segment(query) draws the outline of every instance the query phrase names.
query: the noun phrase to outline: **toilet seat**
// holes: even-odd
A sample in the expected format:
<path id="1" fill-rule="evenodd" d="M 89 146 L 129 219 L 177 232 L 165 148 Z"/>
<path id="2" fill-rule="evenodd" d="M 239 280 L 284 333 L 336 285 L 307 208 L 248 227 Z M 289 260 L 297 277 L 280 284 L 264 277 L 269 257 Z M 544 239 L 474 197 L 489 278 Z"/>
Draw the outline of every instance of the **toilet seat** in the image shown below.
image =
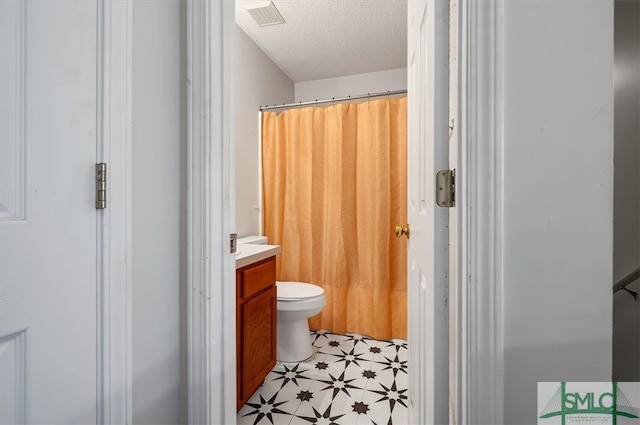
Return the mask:
<path id="1" fill-rule="evenodd" d="M 284 282 L 276 281 L 277 291 L 277 299 L 279 302 L 296 301 L 300 301 L 320 298 L 324 296 L 324 289 L 316 285 L 299 282 Z"/>

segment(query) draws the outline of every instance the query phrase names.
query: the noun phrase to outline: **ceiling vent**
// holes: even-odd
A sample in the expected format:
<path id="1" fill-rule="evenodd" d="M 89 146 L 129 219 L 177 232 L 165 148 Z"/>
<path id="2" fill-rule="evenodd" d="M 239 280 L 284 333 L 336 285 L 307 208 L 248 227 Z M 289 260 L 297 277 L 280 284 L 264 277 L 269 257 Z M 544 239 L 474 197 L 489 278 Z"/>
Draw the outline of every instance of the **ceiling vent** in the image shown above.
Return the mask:
<path id="1" fill-rule="evenodd" d="M 275 25 L 285 23 L 284 19 L 272 1 L 257 1 L 245 5 L 245 7 L 260 27 Z"/>

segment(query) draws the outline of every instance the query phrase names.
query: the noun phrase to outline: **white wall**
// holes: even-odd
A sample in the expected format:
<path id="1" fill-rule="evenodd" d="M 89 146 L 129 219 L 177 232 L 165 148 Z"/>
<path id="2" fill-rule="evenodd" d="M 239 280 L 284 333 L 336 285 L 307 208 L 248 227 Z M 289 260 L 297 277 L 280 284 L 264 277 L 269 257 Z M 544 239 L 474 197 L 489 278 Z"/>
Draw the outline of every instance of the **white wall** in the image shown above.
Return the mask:
<path id="1" fill-rule="evenodd" d="M 615 1 L 615 67 L 614 76 L 615 98 L 614 157 L 614 244 L 613 279 L 617 280 L 630 272 L 640 265 L 640 77 L 640 1 Z M 640 381 L 640 303 L 633 300 L 633 296 L 621 290 L 614 297 L 613 368 L 614 379 L 621 381 Z M 628 288 L 639 290 L 638 281 Z"/>
<path id="2" fill-rule="evenodd" d="M 613 215 L 612 135 L 613 129 L 613 4 L 606 2 L 552 2 L 520 1 L 500 3 L 503 14 L 498 17 L 502 30 L 498 42 L 504 53 L 502 65 L 504 94 L 500 112 L 503 116 L 503 184 L 502 191 L 503 217 L 503 261 L 500 271 L 503 277 L 504 424 L 536 424 L 537 381 L 606 381 L 611 380 Z"/>
<path id="3" fill-rule="evenodd" d="M 186 140 L 184 91 L 186 83 L 185 24 L 184 2 L 177 0 L 133 2 L 133 67 L 132 76 L 133 126 L 132 193 L 133 199 L 132 254 L 132 321 L 133 424 L 185 424 L 186 414 L 184 378 L 184 364 L 181 360 L 181 334 L 186 337 L 186 328 L 182 319 L 181 303 L 184 299 L 180 289 L 185 277 L 180 263 L 184 260 L 184 209 L 185 183 L 184 148 Z"/>
<path id="4" fill-rule="evenodd" d="M 336 97 L 342 97 L 397 90 L 407 90 L 407 68 L 402 68 L 385 71 L 382 71 L 325 79 L 295 83 L 295 102 L 304 101 L 326 99 Z"/>
<path id="5" fill-rule="evenodd" d="M 235 121 L 236 191 L 236 230 L 239 237 L 259 234 L 261 213 L 256 207 L 260 205 L 259 160 L 260 147 L 259 116 L 259 106 L 280 103 L 291 103 L 294 99 L 294 84 L 257 46 L 236 24 L 234 35 L 234 52 L 236 64 L 235 85 Z"/>

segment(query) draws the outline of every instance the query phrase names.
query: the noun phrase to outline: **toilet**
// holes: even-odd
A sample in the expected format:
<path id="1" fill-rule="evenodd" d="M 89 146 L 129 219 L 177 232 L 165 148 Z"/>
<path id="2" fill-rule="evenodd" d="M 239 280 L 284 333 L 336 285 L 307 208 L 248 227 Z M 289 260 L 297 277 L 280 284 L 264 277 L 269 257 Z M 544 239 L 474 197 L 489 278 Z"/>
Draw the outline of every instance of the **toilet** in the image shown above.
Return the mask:
<path id="1" fill-rule="evenodd" d="M 277 360 L 283 362 L 297 362 L 305 360 L 313 355 L 308 322 L 309 318 L 321 312 L 326 303 L 324 289 L 316 285 L 300 282 L 284 282 L 276 281 L 277 293 Z M 251 236 L 238 239 L 238 244 L 267 244 L 267 238 L 262 236 Z"/>
<path id="2" fill-rule="evenodd" d="M 326 302 L 323 288 L 313 284 L 298 282 L 276 282 L 277 290 L 277 360 L 284 362 L 298 362 L 310 358 L 312 354 L 312 349 L 308 319 L 320 313 Z"/>

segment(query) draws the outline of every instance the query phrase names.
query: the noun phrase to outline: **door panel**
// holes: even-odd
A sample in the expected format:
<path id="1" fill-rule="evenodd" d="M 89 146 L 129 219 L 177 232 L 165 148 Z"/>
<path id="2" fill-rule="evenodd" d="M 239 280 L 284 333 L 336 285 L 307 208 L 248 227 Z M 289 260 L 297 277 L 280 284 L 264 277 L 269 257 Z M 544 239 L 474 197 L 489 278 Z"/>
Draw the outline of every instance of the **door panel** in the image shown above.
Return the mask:
<path id="1" fill-rule="evenodd" d="M 93 178 L 96 155 L 97 76 L 97 1 L 36 1 L 4 0 L 0 3 L 0 43 L 2 59 L 0 63 L 0 218 L 0 423 L 90 424 L 96 422 L 98 377 L 97 332 L 97 214 L 93 204 Z"/>
<path id="2" fill-rule="evenodd" d="M 410 403 L 409 407 L 410 423 L 448 424 L 448 386 L 449 372 L 448 351 L 449 333 L 448 322 L 448 210 L 437 206 L 435 200 L 435 175 L 438 170 L 448 168 L 448 2 L 440 1 L 413 1 L 409 3 L 408 30 L 408 74 L 409 92 L 408 133 L 409 153 L 409 195 L 408 206 L 411 231 L 409 242 L 409 359 L 410 363 L 409 392 Z"/>
<path id="3" fill-rule="evenodd" d="M 243 381 L 243 400 L 248 400 L 262 383 L 267 375 L 276 364 L 276 314 L 276 289 L 274 285 L 273 287 L 251 299 L 242 305 L 243 365 L 244 376 Z"/>

